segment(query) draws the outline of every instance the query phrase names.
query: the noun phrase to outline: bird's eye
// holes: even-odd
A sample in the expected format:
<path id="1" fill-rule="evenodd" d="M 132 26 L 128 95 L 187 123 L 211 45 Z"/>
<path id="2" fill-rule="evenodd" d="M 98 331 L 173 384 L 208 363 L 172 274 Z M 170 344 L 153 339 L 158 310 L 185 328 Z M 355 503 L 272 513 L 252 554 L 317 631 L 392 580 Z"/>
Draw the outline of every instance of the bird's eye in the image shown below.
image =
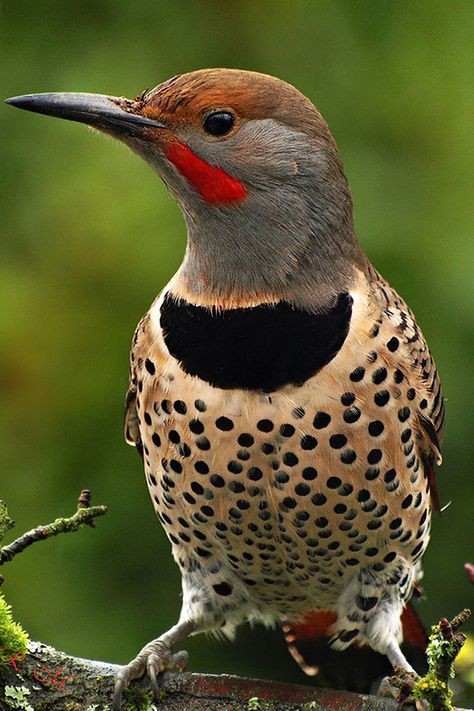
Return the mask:
<path id="1" fill-rule="evenodd" d="M 234 125 L 235 120 L 233 115 L 230 112 L 219 111 L 207 115 L 203 121 L 203 127 L 206 132 L 214 136 L 221 136 L 225 135 L 231 131 Z"/>

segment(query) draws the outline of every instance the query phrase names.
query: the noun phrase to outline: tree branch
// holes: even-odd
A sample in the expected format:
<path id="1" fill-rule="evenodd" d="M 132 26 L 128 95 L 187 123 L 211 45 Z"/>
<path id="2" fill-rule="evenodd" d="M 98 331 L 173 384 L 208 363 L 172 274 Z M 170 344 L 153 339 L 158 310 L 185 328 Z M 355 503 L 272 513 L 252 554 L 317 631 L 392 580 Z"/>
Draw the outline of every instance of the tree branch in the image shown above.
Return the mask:
<path id="1" fill-rule="evenodd" d="M 350 709 L 354 711 L 396 711 L 398 705 L 394 700 L 298 685 L 221 675 L 204 675 L 192 673 L 174 673 L 168 672 L 163 674 L 159 684 L 162 694 L 159 704 L 160 711 L 202 711 L 207 708 L 216 711 L 331 711 L 335 709 Z M 36 711 L 105 711 L 110 708 L 115 675 L 119 669 L 117 665 L 71 657 L 41 643 L 30 642 L 27 655 L 3 654 L 3 659 L 0 663 L 0 688 L 17 690 Z M 134 683 L 126 693 L 123 705 L 124 711 L 153 711 L 158 707 L 154 705 L 146 680 Z M 0 698 L 0 710 L 11 711 L 2 694 Z M 21 693 L 21 686 L 28 691 Z"/>
<path id="2" fill-rule="evenodd" d="M 76 531 L 83 525 L 94 526 L 93 519 L 103 515 L 107 512 L 107 506 L 90 506 L 91 495 L 89 490 L 83 490 L 78 498 L 77 509 L 75 513 L 69 518 L 58 518 L 52 523 L 39 526 L 25 533 L 10 544 L 0 549 L 0 565 L 10 561 L 15 556 L 37 541 L 41 541 L 61 533 L 67 533 Z M 13 524 L 9 518 L 7 523 L 4 522 L 3 526 L 6 533 L 7 528 L 11 528 Z"/>

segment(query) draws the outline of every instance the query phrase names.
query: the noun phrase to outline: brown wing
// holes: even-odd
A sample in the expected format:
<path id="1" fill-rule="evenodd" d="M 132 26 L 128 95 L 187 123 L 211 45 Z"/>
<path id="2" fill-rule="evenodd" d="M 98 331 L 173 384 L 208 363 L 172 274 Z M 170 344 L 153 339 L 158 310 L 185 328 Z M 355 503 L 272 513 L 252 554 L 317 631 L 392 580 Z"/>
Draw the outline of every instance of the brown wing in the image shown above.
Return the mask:
<path id="1" fill-rule="evenodd" d="M 126 395 L 125 407 L 124 433 L 127 444 L 136 447 L 140 455 L 143 456 L 143 447 L 139 427 L 138 416 L 136 406 L 137 391 L 131 377 L 129 388 Z"/>
<path id="2" fill-rule="evenodd" d="M 132 346 L 130 356 L 130 374 L 129 387 L 126 395 L 125 406 L 124 434 L 126 442 L 132 446 L 135 446 L 141 457 L 143 457 L 143 447 L 139 425 L 139 421 L 136 404 L 137 400 L 137 365 L 142 360 L 141 351 L 143 347 L 142 338 L 149 322 L 148 313 L 139 323 L 135 331 L 132 341 Z"/>
<path id="3" fill-rule="evenodd" d="M 414 382 L 420 396 L 417 414 L 418 420 L 418 450 L 429 482 L 432 499 L 432 505 L 435 510 L 440 510 L 440 505 L 436 482 L 436 467 L 441 464 L 441 444 L 444 427 L 445 410 L 440 380 L 438 372 L 423 335 L 411 311 L 397 293 L 373 270 L 372 275 L 377 275 L 377 285 L 379 292 L 379 302 L 383 303 L 384 314 L 396 322 L 396 328 L 399 334 L 400 340 L 404 341 L 408 355 L 408 364 L 414 376 Z"/>
<path id="4" fill-rule="evenodd" d="M 436 469 L 442 463 L 441 448 L 441 443 L 444 427 L 445 411 L 441 385 L 438 372 L 425 340 L 411 312 L 407 308 L 407 318 L 405 323 L 410 323 L 412 333 L 407 339 L 410 350 L 413 369 L 418 372 L 420 392 L 424 395 L 419 402 L 419 409 L 417 413 L 419 425 L 418 432 L 418 446 L 421 459 L 429 483 L 433 508 L 438 511 L 441 509 L 436 480 Z"/>

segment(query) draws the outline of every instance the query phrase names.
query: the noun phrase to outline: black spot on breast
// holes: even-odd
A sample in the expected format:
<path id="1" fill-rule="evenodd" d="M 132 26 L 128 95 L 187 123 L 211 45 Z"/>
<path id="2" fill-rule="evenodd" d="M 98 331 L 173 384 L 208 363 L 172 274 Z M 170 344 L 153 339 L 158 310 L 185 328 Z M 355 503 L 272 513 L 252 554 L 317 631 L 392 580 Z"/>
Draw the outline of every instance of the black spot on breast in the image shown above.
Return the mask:
<path id="1" fill-rule="evenodd" d="M 233 460 L 228 463 L 227 468 L 229 472 L 236 474 L 241 473 L 243 468 L 241 464 L 235 460 Z"/>
<path id="2" fill-rule="evenodd" d="M 377 369 L 376 369 L 373 374 L 372 376 L 372 380 L 374 384 L 379 384 L 385 380 L 387 376 L 387 371 L 385 367 L 381 367 Z"/>
<path id="3" fill-rule="evenodd" d="M 361 412 L 359 408 L 354 406 L 346 409 L 343 414 L 343 418 L 346 423 L 350 424 L 355 422 L 361 417 Z"/>
<path id="4" fill-rule="evenodd" d="M 409 418 L 410 414 L 410 409 L 407 407 L 402 407 L 398 412 L 398 418 L 400 422 L 404 422 Z"/>
<path id="5" fill-rule="evenodd" d="M 301 440 L 301 448 L 305 450 L 310 450 L 314 449 L 317 445 L 317 439 L 309 435 L 304 435 Z"/>
<path id="6" fill-rule="evenodd" d="M 192 419 L 189 424 L 189 427 L 192 432 L 196 434 L 201 434 L 204 430 L 204 426 L 201 421 L 197 419 Z"/>
<path id="7" fill-rule="evenodd" d="M 154 364 L 150 359 L 146 358 L 145 361 L 145 367 L 148 372 L 152 375 L 154 375 L 156 371 L 155 365 Z"/>
<path id="8" fill-rule="evenodd" d="M 383 432 L 384 428 L 384 424 L 379 420 L 374 420 L 369 424 L 368 429 L 370 435 L 374 437 L 378 436 Z"/>
<path id="9" fill-rule="evenodd" d="M 299 482 L 295 487 L 295 492 L 297 495 L 304 496 L 308 495 L 311 491 L 310 486 L 302 482 Z"/>
<path id="10" fill-rule="evenodd" d="M 341 403 L 345 405 L 350 405 L 355 401 L 355 397 L 354 393 L 350 392 L 345 392 L 341 397 Z"/>
<path id="11" fill-rule="evenodd" d="M 339 487 L 338 491 L 339 495 L 344 496 L 349 496 L 353 491 L 353 487 L 352 485 L 348 483 L 344 483 Z"/>
<path id="12" fill-rule="evenodd" d="M 382 406 L 386 405 L 390 398 L 390 395 L 388 391 L 384 389 L 378 392 L 374 395 L 374 402 L 380 407 L 384 407 Z"/>
<path id="13" fill-rule="evenodd" d="M 356 458 L 356 454 L 354 450 L 350 449 L 346 449 L 341 453 L 340 458 L 341 462 L 345 463 L 346 464 L 350 464 L 354 462 Z"/>
<path id="14" fill-rule="evenodd" d="M 229 584 L 225 582 L 220 582 L 222 583 L 215 584 L 212 586 L 216 593 L 222 596 L 229 596 L 232 592 L 232 586 Z"/>
<path id="15" fill-rule="evenodd" d="M 162 303 L 160 321 L 165 342 L 170 354 L 176 358 L 185 372 L 197 376 L 216 387 L 272 391 L 289 384 L 301 384 L 332 360 L 343 345 L 349 329 L 353 299 L 348 293 L 341 293 L 332 307 L 318 314 L 307 313 L 284 301 L 274 305 L 266 304 L 251 308 L 228 309 L 217 312 L 167 295 Z"/>
<path id="16" fill-rule="evenodd" d="M 384 480 L 387 484 L 388 483 L 392 482 L 395 478 L 396 477 L 396 473 L 395 469 L 391 468 L 392 469 L 387 470 L 385 474 L 384 475 Z"/>
<path id="17" fill-rule="evenodd" d="M 203 436 L 201 436 L 196 439 L 196 444 L 199 449 L 204 450 L 209 450 L 211 445 L 207 437 Z"/>
<path id="18" fill-rule="evenodd" d="M 259 481 L 263 476 L 263 474 L 260 468 L 256 467 L 253 467 L 249 468 L 247 476 L 253 481 Z"/>
<path id="19" fill-rule="evenodd" d="M 376 480 L 374 479 L 378 478 L 380 472 L 379 468 L 375 467 L 369 467 L 366 471 L 364 477 L 365 475 L 366 480 L 371 481 Z"/>
<path id="20" fill-rule="evenodd" d="M 360 503 L 361 502 L 367 501 L 370 497 L 370 492 L 366 489 L 362 489 L 358 492 L 357 499 Z"/>
<path id="21" fill-rule="evenodd" d="M 228 418 L 224 416 L 222 416 L 217 419 L 215 423 L 217 428 L 223 431 L 229 431 L 233 429 L 234 425 L 232 421 Z"/>
<path id="22" fill-rule="evenodd" d="M 365 374 L 365 369 L 361 365 L 354 370 L 350 373 L 350 380 L 354 382 L 358 382 L 362 380 Z"/>
<path id="23" fill-rule="evenodd" d="M 334 434 L 336 435 L 332 435 L 329 439 L 330 446 L 335 449 L 339 449 L 343 447 L 347 442 L 347 438 L 344 435 L 340 434 Z"/>
<path id="24" fill-rule="evenodd" d="M 271 432 L 274 426 L 272 421 L 270 420 L 259 420 L 257 423 L 257 429 L 261 432 Z"/>
<path id="25" fill-rule="evenodd" d="M 176 400 L 174 403 L 174 407 L 175 411 L 179 414 L 186 414 L 187 410 L 187 407 L 185 403 L 181 400 Z"/>
<path id="26" fill-rule="evenodd" d="M 331 421 L 331 418 L 329 414 L 324 412 L 317 412 L 313 421 L 313 426 L 317 429 L 322 429 L 328 426 Z"/>
<path id="27" fill-rule="evenodd" d="M 381 460 L 382 456 L 382 451 L 379 449 L 373 449 L 368 453 L 367 460 L 369 464 L 376 464 Z"/>

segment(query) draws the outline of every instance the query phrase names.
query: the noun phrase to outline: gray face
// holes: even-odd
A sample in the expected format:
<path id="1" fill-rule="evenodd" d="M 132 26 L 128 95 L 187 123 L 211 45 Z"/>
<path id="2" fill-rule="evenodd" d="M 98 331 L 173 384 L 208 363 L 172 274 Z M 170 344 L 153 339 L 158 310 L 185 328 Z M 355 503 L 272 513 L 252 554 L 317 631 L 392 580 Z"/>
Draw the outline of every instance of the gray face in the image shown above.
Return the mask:
<path id="1" fill-rule="evenodd" d="M 129 138 L 126 142 L 156 169 L 180 204 L 188 226 L 188 249 L 180 271 L 190 289 L 198 295 L 203 289 L 223 295 L 229 292 L 260 295 L 277 293 L 296 302 L 321 301 L 320 292 L 333 294 L 345 289 L 353 274 L 353 262 L 363 259 L 353 233 L 351 199 L 337 150 L 327 145 L 319 145 L 307 135 L 271 119 L 242 121 L 239 131 L 227 138 L 216 139 L 193 127 L 177 127 L 175 132 L 179 140 L 205 161 L 220 168 L 246 185 L 249 193 L 243 201 L 219 206 L 207 203 L 167 159 L 156 145 Z"/>

